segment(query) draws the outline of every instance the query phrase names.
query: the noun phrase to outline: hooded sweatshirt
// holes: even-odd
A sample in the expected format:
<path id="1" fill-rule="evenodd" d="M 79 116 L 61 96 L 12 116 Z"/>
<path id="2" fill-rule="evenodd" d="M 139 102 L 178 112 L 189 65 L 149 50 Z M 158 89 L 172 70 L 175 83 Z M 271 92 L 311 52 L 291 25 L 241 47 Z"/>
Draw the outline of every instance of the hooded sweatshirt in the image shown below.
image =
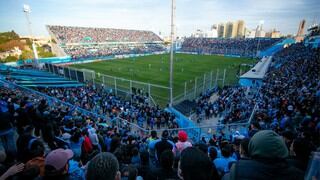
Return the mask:
<path id="1" fill-rule="evenodd" d="M 249 143 L 248 149 L 251 159 L 247 160 L 241 160 L 234 164 L 231 169 L 229 173 L 224 176 L 223 179 L 239 180 L 250 179 L 281 180 L 288 180 L 303 179 L 304 175 L 303 172 L 294 167 L 289 165 L 286 160 L 288 156 L 288 151 L 284 141 L 278 134 L 271 130 L 264 130 L 256 133 L 251 139 Z"/>

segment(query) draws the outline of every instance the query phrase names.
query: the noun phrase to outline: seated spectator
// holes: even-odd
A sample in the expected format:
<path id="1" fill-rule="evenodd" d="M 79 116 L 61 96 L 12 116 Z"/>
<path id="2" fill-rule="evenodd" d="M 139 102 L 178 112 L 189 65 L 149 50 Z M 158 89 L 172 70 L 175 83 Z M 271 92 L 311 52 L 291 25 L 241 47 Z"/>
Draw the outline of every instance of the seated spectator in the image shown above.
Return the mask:
<path id="1" fill-rule="evenodd" d="M 87 168 L 86 177 L 87 180 L 121 180 L 121 174 L 119 170 L 119 165 L 118 161 L 114 155 L 113 154 L 106 152 L 102 152 L 104 153 L 100 153 L 93 158 L 89 163 Z"/>
<path id="2" fill-rule="evenodd" d="M 252 159 L 248 160 L 241 160 L 234 164 L 231 169 L 229 173 L 222 178 L 227 180 L 239 179 L 284 179 L 282 180 L 291 179 L 303 179 L 303 172 L 296 168 L 289 165 L 286 161 L 286 159 L 289 155 L 288 150 L 282 137 L 277 134 L 273 131 L 269 130 L 263 130 L 256 133 L 251 139 L 249 143 L 249 149 L 248 147 L 249 154 Z"/>

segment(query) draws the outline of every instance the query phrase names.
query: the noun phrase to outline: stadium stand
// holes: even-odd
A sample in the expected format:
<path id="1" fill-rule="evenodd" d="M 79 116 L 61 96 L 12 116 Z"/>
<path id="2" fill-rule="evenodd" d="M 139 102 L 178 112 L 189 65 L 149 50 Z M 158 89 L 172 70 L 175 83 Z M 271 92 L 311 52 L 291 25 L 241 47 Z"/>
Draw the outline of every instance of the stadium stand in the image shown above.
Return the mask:
<path id="1" fill-rule="evenodd" d="M 47 26 L 49 33 L 56 41 L 59 46 L 64 50 L 66 54 L 70 55 L 73 59 L 86 58 L 99 58 L 118 55 L 135 54 L 141 54 L 161 52 L 165 51 L 162 39 L 154 33 L 150 31 L 134 30 L 103 28 L 72 27 L 66 26 Z"/>
<path id="2" fill-rule="evenodd" d="M 78 81 L 75 81 L 71 80 L 49 73 L 45 71 L 34 70 L 29 68 L 30 69 L 22 69 L 11 67 L 7 67 L 5 68 L 1 68 L 0 71 L 0 75 L 4 76 L 8 80 L 13 81 L 17 84 L 27 87 L 79 87 L 84 85 Z"/>
<path id="3" fill-rule="evenodd" d="M 264 38 L 242 39 L 229 39 L 209 38 L 187 38 L 182 44 L 181 52 L 187 52 L 201 54 L 216 54 L 229 55 L 245 57 L 256 57 L 258 52 L 267 48 L 273 45 L 277 42 L 282 40 L 282 38 Z"/>
<path id="4" fill-rule="evenodd" d="M 118 115 L 130 121 L 136 121 L 140 118 L 146 121 L 160 117 L 160 126 L 163 121 L 174 122 L 173 117 L 167 114 L 156 107 L 149 107 L 147 97 L 141 93 L 133 95 L 133 102 L 121 100 L 110 92 L 106 92 L 92 84 L 81 87 L 65 88 L 41 88 L 34 90 L 19 86 L 13 81 L 6 81 L 1 76 L 0 83 L 0 143 L 0 179 L 14 178 L 19 179 L 117 179 L 124 178 L 131 179 L 142 178 L 147 180 L 151 179 L 197 179 L 201 180 L 222 179 L 304 179 L 304 174 L 308 174 L 308 177 L 319 178 L 319 166 L 307 166 L 311 156 L 311 162 L 319 162 L 319 158 L 311 153 L 319 149 L 320 125 L 319 117 L 320 99 L 320 50 L 305 46 L 300 43 L 289 46 L 275 54 L 272 64 L 260 89 L 253 94 L 245 87 L 226 87 L 218 91 L 219 97 L 214 103 L 208 101 L 213 92 L 204 93 L 197 101 L 197 109 L 202 113 L 213 115 L 223 112 L 225 123 L 236 122 L 246 119 L 248 110 L 256 103 L 257 109 L 253 119 L 248 128 L 248 134 L 241 134 L 237 133 L 229 137 L 212 133 L 209 139 L 203 138 L 193 141 L 187 131 L 176 129 L 177 133 L 170 133 L 170 129 L 161 131 L 161 137 L 158 137 L 157 128 L 149 133 L 142 134 L 134 132 L 128 124 L 107 123 L 113 115 Z M 107 117 L 98 113 L 102 111 L 107 113 Z M 309 177 L 309 171 L 314 173 Z M 88 110 L 95 112 L 91 114 Z"/>
<path id="5" fill-rule="evenodd" d="M 185 100 L 183 101 L 182 102 L 177 104 L 178 105 L 174 105 L 174 108 L 181 112 L 182 113 L 187 116 L 190 116 L 190 112 L 193 112 L 196 106 L 196 105 L 195 101 Z"/>

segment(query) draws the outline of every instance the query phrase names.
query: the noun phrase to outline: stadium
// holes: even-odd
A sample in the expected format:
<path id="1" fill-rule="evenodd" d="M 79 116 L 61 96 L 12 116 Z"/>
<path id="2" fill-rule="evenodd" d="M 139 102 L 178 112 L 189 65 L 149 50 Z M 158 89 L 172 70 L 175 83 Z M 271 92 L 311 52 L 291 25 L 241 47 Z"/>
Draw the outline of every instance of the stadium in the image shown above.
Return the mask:
<path id="1" fill-rule="evenodd" d="M 176 1 L 172 0 L 170 26 L 167 37 L 149 28 L 122 28 L 110 26 L 100 27 L 79 25 L 76 18 L 69 18 L 75 22 L 58 24 L 47 16 L 40 24 L 49 38 L 36 38 L 32 33 L 40 30 L 33 24 L 32 13 L 29 5 L 24 5 L 23 10 L 27 23 L 25 28 L 30 36 L 23 37 L 14 31 L 0 32 L 0 179 L 48 179 L 93 180 L 108 179 L 112 180 L 129 179 L 135 180 L 172 179 L 198 180 L 261 179 L 320 179 L 320 24 L 315 21 L 309 26 L 304 18 L 300 23 L 295 34 L 282 35 L 274 29 L 268 33 L 263 30 L 264 21 L 260 21 L 255 29 L 249 30 L 241 20 L 213 25 L 208 33 L 198 29 L 190 35 L 178 36 L 178 29 L 184 21 L 176 17 Z M 90 8 L 99 11 L 98 4 L 103 2 L 87 2 L 83 1 L 72 10 L 76 13 L 82 3 L 88 12 Z M 11 3 L 0 2 L 11 9 Z M 311 12 L 317 8 L 308 3 Z M 230 2 L 215 2 L 218 6 Z M 298 18 L 305 17 L 297 13 Z M 120 21 L 118 17 L 111 21 Z"/>

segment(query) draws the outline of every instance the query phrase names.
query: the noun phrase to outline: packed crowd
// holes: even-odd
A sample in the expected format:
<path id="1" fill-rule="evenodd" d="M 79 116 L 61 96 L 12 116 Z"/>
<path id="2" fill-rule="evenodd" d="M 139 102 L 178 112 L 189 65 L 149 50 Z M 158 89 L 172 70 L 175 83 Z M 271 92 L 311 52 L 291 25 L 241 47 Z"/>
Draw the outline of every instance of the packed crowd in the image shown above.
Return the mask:
<path id="1" fill-rule="evenodd" d="M 209 180 L 214 179 L 303 179 L 311 152 L 320 144 L 310 144 L 309 136 L 305 135 L 308 130 L 304 129 L 304 135 L 299 137 L 291 136 L 289 132 L 279 132 L 280 135 L 271 130 L 265 130 L 256 123 L 250 124 L 248 137 L 240 136 L 229 139 L 214 135 L 209 139 L 203 139 L 198 142 L 191 142 L 186 131 L 180 131 L 176 136 L 171 136 L 167 130 L 162 131 L 160 138 L 155 130 L 149 134 L 135 134 L 128 127 L 106 126 L 103 120 L 93 119 L 73 113 L 71 119 L 67 118 L 71 110 L 49 104 L 38 96 L 15 89 L 4 87 L 0 87 L 1 101 L 7 102 L 7 112 L 0 111 L 1 122 L 0 126 L 0 179 L 77 179 L 97 180 L 144 179 L 148 180 L 161 179 Z M 19 104 L 18 109 L 14 108 L 14 104 Z M 317 178 L 320 174 L 314 174 Z"/>
<path id="2" fill-rule="evenodd" d="M 229 39 L 207 38 L 188 38 L 183 42 L 181 51 L 186 52 L 191 52 L 201 54 L 220 54 L 233 55 L 247 57 L 254 57 L 257 55 L 257 51 L 264 50 L 282 39 L 276 38 L 264 38 L 242 39 Z"/>
<path id="3" fill-rule="evenodd" d="M 200 96 L 196 101 L 197 105 L 196 110 L 196 114 L 199 121 L 213 117 L 220 117 L 221 123 L 226 124 L 224 123 L 242 122 L 248 120 L 254 107 L 255 103 L 254 98 L 255 100 L 256 92 L 255 94 L 246 87 L 227 87 L 219 88 L 212 90 L 200 95 Z M 210 99 L 215 92 L 217 96 L 217 99 Z"/>
<path id="4" fill-rule="evenodd" d="M 112 92 L 106 90 L 102 87 L 98 88 L 94 85 L 90 84 L 85 85 L 87 86 L 72 88 L 38 88 L 37 90 L 50 96 L 55 97 L 60 100 L 67 102 L 82 108 L 89 111 L 96 113 L 100 115 L 106 115 L 109 119 L 113 119 L 118 116 L 126 120 L 131 123 L 134 123 L 143 128 L 154 130 L 155 128 L 159 129 L 164 128 L 177 128 L 178 126 L 174 115 L 162 109 L 158 106 L 151 106 L 148 95 L 140 90 L 135 92 L 129 100 L 125 100 L 117 96 Z"/>
<path id="5" fill-rule="evenodd" d="M 319 138 L 320 124 L 319 118 L 320 100 L 320 80 L 319 76 L 320 68 L 320 53 L 319 49 L 312 49 L 301 44 L 292 45 L 292 46 L 275 55 L 274 60 L 274 65 L 267 74 L 262 87 L 261 88 L 261 95 L 258 99 L 258 111 L 255 118 L 259 122 L 261 126 L 268 126 L 274 130 L 283 129 L 289 130 L 292 132 L 301 131 L 308 128 L 309 138 L 319 143 Z M 295 128 L 299 125 L 302 126 L 297 129 Z"/>
<path id="6" fill-rule="evenodd" d="M 38 95 L 5 86 L 0 87 L 0 100 L 6 104 L 6 111 L 0 105 L 0 180 L 7 179 L 85 179 L 90 180 L 151 179 L 182 179 L 186 180 L 237 179 L 303 179 L 307 176 L 311 179 L 320 179 L 320 166 L 308 166 L 309 160 L 319 161 L 319 154 L 314 151 L 320 151 L 320 111 L 320 81 L 319 77 L 320 67 L 320 49 L 312 49 L 296 44 L 275 55 L 274 62 L 265 79 L 258 97 L 254 96 L 258 105 L 258 109 L 254 119 L 250 124 L 247 135 L 238 134 L 229 138 L 214 134 L 209 139 L 203 138 L 199 141 L 191 142 L 186 131 L 179 131 L 177 135 L 170 135 L 168 130 L 161 131 L 161 138 L 154 129 L 151 133 L 139 134 L 132 131 L 129 126 L 107 125 L 104 119 L 89 116 L 56 102 L 47 102 Z M 103 106 L 103 101 L 112 107 L 100 110 L 110 112 L 114 109 L 119 109 L 127 113 L 123 117 L 132 118 L 131 113 L 138 109 L 134 104 L 139 104 L 144 107 L 146 100 L 142 94 L 134 95 L 132 102 L 128 101 L 121 101 L 109 93 L 105 97 L 103 92 L 93 86 L 87 86 L 80 89 L 46 89 L 42 91 L 61 100 L 75 104 L 81 107 L 94 109 L 97 104 Z M 222 89 L 218 107 L 223 106 L 233 109 L 242 108 L 242 98 L 246 93 L 245 89 Z M 204 95 L 203 99 L 208 99 L 208 95 Z M 149 115 L 145 109 L 143 114 Z"/>
<path id="7" fill-rule="evenodd" d="M 309 33 L 308 36 L 310 37 L 315 36 L 319 36 L 320 34 L 320 25 L 317 25 L 311 28 L 310 29 L 309 31 L 308 29 Z"/>
<path id="8" fill-rule="evenodd" d="M 147 43 L 159 41 L 163 41 L 154 33 L 150 31 L 138 30 L 115 29 L 109 28 L 97 28 L 81 27 L 59 26 L 47 26 L 48 30 L 53 33 L 57 39 L 62 43 L 72 43 L 91 42 L 95 43 L 114 42 L 142 42 Z"/>
<path id="9" fill-rule="evenodd" d="M 162 42 L 161 38 L 151 31 L 133 30 L 102 28 L 75 27 L 63 26 L 48 26 L 48 30 L 55 36 L 66 53 L 74 59 L 85 58 L 101 58 L 109 56 L 117 55 L 136 54 L 143 54 L 147 53 L 162 52 L 166 50 Z M 114 43 L 119 43 L 116 45 L 108 45 L 107 42 Z M 73 45 L 67 45 L 71 43 Z"/>
<path id="10" fill-rule="evenodd" d="M 73 46 L 71 47 L 67 46 L 63 48 L 65 52 L 69 55 L 74 59 L 85 58 L 101 58 L 109 56 L 119 55 L 140 54 L 145 54 L 150 53 L 161 52 L 165 51 L 165 47 L 161 44 L 142 44 L 138 45 L 130 46 L 127 44 L 121 44 L 123 45 L 118 45 L 114 47 L 110 46 L 103 45 L 95 46 Z"/>

